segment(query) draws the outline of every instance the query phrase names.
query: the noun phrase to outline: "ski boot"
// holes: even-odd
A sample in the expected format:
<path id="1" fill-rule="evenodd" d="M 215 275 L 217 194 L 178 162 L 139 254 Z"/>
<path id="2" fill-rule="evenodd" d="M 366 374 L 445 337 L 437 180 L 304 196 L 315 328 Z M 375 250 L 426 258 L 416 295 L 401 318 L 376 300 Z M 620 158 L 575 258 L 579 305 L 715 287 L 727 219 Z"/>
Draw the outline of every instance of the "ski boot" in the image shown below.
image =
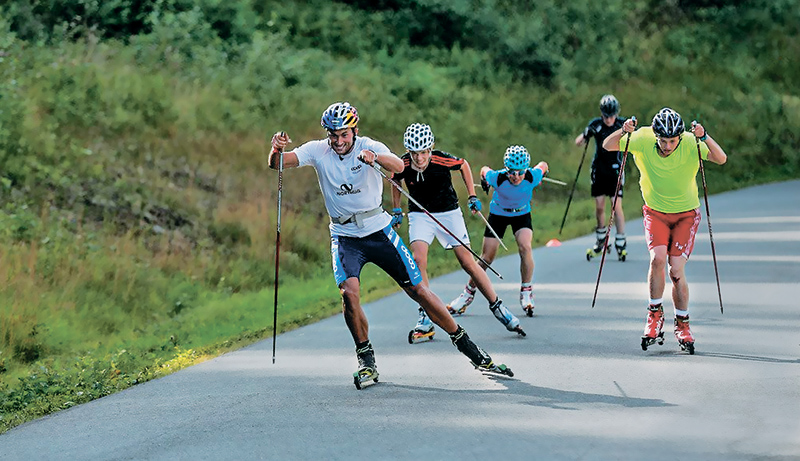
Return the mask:
<path id="1" fill-rule="evenodd" d="M 661 303 L 657 305 L 650 305 L 648 308 L 648 313 L 644 334 L 641 338 L 641 347 L 643 351 L 646 351 L 649 346 L 657 342 L 659 345 L 663 345 L 664 341 L 664 334 L 662 330 L 663 326 L 663 308 Z"/>
<path id="2" fill-rule="evenodd" d="M 371 344 L 369 343 L 360 349 L 356 349 L 359 365 L 358 371 L 353 374 L 356 389 L 361 390 L 363 385 L 371 381 L 377 384 L 379 375 L 377 369 L 375 361 L 374 350 Z"/>
<path id="3" fill-rule="evenodd" d="M 595 230 L 596 238 L 596 242 L 592 248 L 587 249 L 586 256 L 587 261 L 591 261 L 593 257 L 600 256 L 603 250 L 603 246 L 606 242 L 607 232 L 607 228 L 599 228 Z M 608 242 L 607 245 L 607 249 L 610 249 L 612 243 Z"/>
<path id="4" fill-rule="evenodd" d="M 476 288 L 470 287 L 468 284 L 460 295 L 450 303 L 446 306 L 448 310 L 451 315 L 460 315 L 464 313 L 469 305 L 472 303 L 475 294 Z"/>
<path id="5" fill-rule="evenodd" d="M 532 286 L 523 286 L 520 290 L 520 302 L 521 306 L 525 313 L 528 317 L 532 317 L 535 305 L 532 296 Z"/>
<path id="6" fill-rule="evenodd" d="M 691 332 L 689 324 L 689 316 L 675 316 L 674 325 L 674 333 L 682 350 L 687 351 L 690 355 L 694 355 L 695 351 L 694 342 L 694 338 Z"/>
<path id="7" fill-rule="evenodd" d="M 514 376 L 513 371 L 504 364 L 497 365 L 492 361 L 491 357 L 471 340 L 465 330 L 459 325 L 457 331 L 449 336 L 452 342 L 462 354 L 468 357 L 472 365 L 483 374 L 510 377 Z"/>
<path id="8" fill-rule="evenodd" d="M 409 344 L 414 344 L 415 342 L 427 339 L 429 341 L 433 339 L 435 333 L 434 326 L 422 307 L 420 305 L 419 310 L 419 318 L 417 323 L 413 330 L 410 331 L 408 335 L 408 340 Z"/>
<path id="9" fill-rule="evenodd" d="M 624 234 L 616 234 L 615 239 L 615 248 L 618 256 L 618 260 L 624 262 L 627 256 L 626 243 L 626 238 Z"/>
<path id="10" fill-rule="evenodd" d="M 520 336 L 525 337 L 526 333 L 521 329 L 519 319 L 515 316 L 502 304 L 502 300 L 498 297 L 496 301 L 489 306 L 490 309 L 494 315 L 506 328 L 509 331 L 518 333 Z"/>

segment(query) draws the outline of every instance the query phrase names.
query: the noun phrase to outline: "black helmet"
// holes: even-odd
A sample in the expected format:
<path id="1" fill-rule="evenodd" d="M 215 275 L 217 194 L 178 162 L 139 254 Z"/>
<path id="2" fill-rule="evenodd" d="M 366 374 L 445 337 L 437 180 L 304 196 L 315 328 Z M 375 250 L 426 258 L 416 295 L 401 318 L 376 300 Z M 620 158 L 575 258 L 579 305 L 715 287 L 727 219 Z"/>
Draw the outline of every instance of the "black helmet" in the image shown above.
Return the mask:
<path id="1" fill-rule="evenodd" d="M 609 117 L 619 114 L 620 106 L 618 101 L 612 94 L 607 94 L 602 97 L 600 103 L 600 110 L 603 116 Z"/>
<path id="2" fill-rule="evenodd" d="M 685 128 L 684 123 L 680 115 L 674 110 L 665 107 L 658 112 L 653 118 L 651 126 L 654 133 L 659 137 L 670 138 L 678 136 L 684 132 Z"/>

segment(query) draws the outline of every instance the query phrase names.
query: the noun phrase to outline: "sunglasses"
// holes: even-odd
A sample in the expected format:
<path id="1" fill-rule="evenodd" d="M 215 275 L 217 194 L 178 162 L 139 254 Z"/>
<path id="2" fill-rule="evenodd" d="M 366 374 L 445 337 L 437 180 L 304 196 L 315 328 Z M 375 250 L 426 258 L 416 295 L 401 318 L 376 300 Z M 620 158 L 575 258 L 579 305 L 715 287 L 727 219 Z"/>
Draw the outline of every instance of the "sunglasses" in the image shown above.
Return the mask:
<path id="1" fill-rule="evenodd" d="M 523 175 L 526 171 L 527 170 L 508 170 L 508 174 L 510 175 L 519 176 Z"/>

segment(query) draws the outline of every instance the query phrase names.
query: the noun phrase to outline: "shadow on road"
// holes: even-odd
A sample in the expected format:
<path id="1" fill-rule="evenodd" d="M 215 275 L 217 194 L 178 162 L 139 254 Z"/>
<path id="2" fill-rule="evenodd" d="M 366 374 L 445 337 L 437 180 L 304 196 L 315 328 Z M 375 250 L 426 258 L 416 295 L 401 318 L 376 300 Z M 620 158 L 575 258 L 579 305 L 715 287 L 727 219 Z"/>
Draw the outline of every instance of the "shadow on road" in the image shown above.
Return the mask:
<path id="1" fill-rule="evenodd" d="M 465 396 L 475 395 L 478 399 L 490 394 L 516 395 L 529 399 L 519 402 L 526 405 L 564 410 L 579 410 L 578 405 L 601 403 L 630 408 L 659 407 L 670 407 L 675 405 L 659 399 L 646 399 L 612 395 L 587 393 L 557 389 L 532 385 L 528 383 L 514 379 L 489 377 L 489 379 L 503 384 L 506 388 L 494 390 L 444 390 L 440 388 L 383 383 L 382 386 L 420 392 L 429 392 L 453 394 Z"/>

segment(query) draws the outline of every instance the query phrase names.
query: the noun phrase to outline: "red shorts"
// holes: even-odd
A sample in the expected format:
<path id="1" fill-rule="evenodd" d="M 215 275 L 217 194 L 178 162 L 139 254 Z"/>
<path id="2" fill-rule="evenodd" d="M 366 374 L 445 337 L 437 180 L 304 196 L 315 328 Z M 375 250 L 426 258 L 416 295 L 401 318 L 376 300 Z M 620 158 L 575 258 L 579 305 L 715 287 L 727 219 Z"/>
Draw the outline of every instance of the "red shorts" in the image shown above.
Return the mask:
<path id="1" fill-rule="evenodd" d="M 693 249 L 695 238 L 701 217 L 699 209 L 678 213 L 663 213 L 654 210 L 645 205 L 643 209 L 643 217 L 645 236 L 649 250 L 659 246 L 666 246 L 669 256 L 684 256 L 687 260 Z"/>

